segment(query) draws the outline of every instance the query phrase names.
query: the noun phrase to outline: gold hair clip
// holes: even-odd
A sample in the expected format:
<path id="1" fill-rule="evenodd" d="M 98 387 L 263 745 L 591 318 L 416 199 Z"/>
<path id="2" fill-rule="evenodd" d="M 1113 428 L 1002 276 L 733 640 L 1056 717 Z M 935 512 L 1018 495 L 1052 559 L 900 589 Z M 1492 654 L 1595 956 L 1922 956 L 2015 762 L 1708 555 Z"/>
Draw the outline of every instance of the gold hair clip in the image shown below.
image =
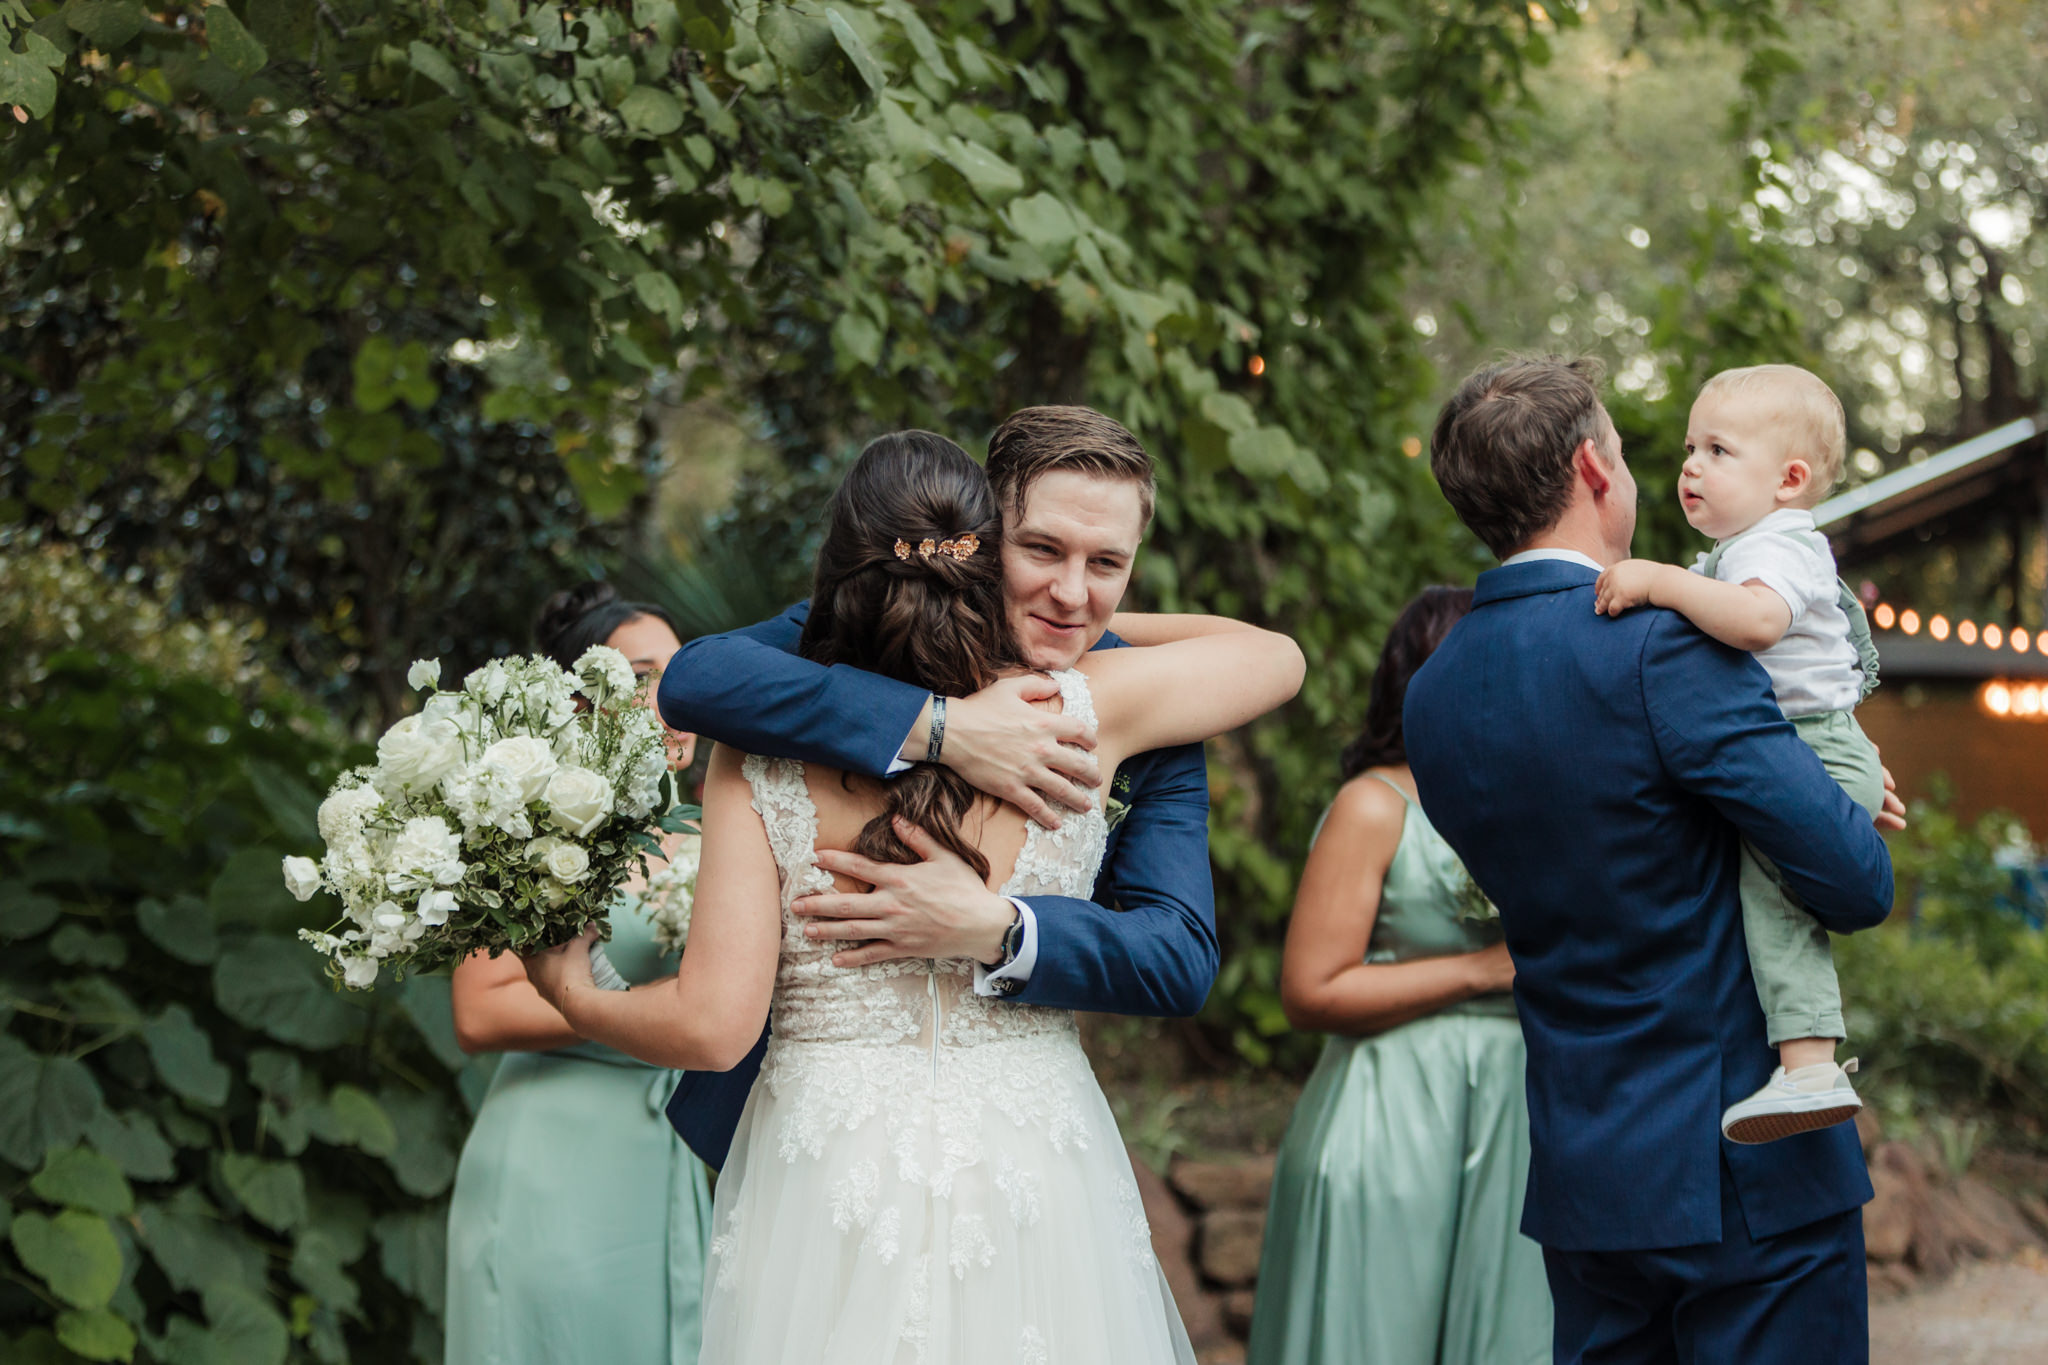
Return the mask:
<path id="1" fill-rule="evenodd" d="M 943 555 L 958 561 L 963 561 L 977 553 L 981 543 L 978 536 L 971 532 L 956 538 L 939 541 L 929 538 L 924 539 L 914 547 L 906 541 L 899 539 L 894 544 L 893 550 L 898 559 L 907 562 L 911 559 L 913 549 L 920 558 L 928 559 L 935 554 Z"/>

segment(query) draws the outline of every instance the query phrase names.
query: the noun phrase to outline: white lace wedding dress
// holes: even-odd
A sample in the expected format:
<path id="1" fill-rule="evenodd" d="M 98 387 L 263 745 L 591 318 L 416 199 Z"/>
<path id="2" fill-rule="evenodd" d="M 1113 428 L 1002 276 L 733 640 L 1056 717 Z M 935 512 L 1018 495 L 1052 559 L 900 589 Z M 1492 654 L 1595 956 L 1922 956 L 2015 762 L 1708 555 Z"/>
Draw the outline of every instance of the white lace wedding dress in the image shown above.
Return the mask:
<path id="1" fill-rule="evenodd" d="M 744 765 L 780 871 L 784 930 L 772 1009 L 773 1038 L 716 1191 L 700 1360 L 706 1365 L 1150 1365 L 1194 1360 L 1152 1247 L 1129 1161 L 1068 1012 L 979 998 L 967 961 L 901 961 L 843 970 L 830 962 L 837 943 L 808 941 L 787 908 L 795 897 L 833 890 L 830 876 L 815 865 L 817 818 L 800 763 L 751 757 Z M 1004 894 L 1090 896 L 1107 832 L 1101 811 L 1067 818 L 1057 833 L 1032 826 Z M 1058 676 L 1067 713 L 1093 717 L 1085 678 L 1072 671 Z"/>

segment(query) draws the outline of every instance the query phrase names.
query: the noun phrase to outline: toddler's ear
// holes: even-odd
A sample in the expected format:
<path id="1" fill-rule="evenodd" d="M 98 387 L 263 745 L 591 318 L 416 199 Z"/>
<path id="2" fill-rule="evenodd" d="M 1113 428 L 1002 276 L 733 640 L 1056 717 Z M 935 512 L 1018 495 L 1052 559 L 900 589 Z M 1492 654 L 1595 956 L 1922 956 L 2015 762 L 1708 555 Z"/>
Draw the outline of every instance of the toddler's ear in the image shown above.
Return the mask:
<path id="1" fill-rule="evenodd" d="M 1812 469 L 1807 461 L 1795 458 L 1787 463 L 1782 473 L 1780 486 L 1776 491 L 1776 499 L 1782 504 L 1789 504 L 1810 491 L 1812 480 Z"/>

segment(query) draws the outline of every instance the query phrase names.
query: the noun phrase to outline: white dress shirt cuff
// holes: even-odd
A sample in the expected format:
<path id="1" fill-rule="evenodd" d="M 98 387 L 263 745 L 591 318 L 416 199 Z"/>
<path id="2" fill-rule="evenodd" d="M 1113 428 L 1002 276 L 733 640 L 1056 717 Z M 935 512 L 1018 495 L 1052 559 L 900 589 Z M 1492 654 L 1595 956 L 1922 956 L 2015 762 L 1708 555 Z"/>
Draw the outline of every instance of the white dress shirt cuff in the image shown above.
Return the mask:
<path id="1" fill-rule="evenodd" d="M 974 989 L 977 995 L 988 997 L 1007 997 L 1017 994 L 1028 981 L 1035 964 L 1038 942 L 1035 914 L 1024 900 L 1009 898 L 1017 910 L 1022 922 L 1021 943 L 1015 959 L 1003 968 L 991 969 L 980 962 L 974 965 Z"/>

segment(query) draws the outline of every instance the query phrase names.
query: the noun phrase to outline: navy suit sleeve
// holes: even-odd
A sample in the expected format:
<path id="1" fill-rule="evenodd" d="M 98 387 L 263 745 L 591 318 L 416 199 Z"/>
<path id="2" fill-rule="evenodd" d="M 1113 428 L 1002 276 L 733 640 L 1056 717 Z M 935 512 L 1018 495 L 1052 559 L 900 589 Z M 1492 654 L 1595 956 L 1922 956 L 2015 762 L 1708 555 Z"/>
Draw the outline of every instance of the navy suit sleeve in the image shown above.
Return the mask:
<path id="1" fill-rule="evenodd" d="M 666 667 L 657 691 L 661 717 L 675 729 L 701 734 L 749 753 L 815 762 L 879 778 L 886 775 L 930 694 L 912 686 L 847 666 L 824 666 L 796 656 L 805 608 L 800 604 L 778 617 L 743 630 L 699 638 L 682 647 Z"/>
<path id="2" fill-rule="evenodd" d="M 1091 901 L 1049 896 L 1027 897 L 1038 921 L 1039 955 L 1018 1001 L 1058 1008 L 1161 1017 L 1193 1015 L 1204 1004 L 1217 971 L 1218 957 L 1208 846 L 1208 778 L 1202 746 L 1187 745 L 1139 756 L 1124 765 L 1132 777 L 1128 809 L 1096 894 L 1114 902 L 1115 909 Z"/>
<path id="3" fill-rule="evenodd" d="M 1662 613 L 1645 635 L 1641 672 L 1645 709 L 1660 755 L 1681 786 L 1708 799 L 1759 850 L 1776 864 L 1808 912 L 1829 930 L 1846 933 L 1876 925 L 1888 916 L 1895 891 L 1889 853 L 1868 815 L 1848 798 L 1777 708 L 1766 672 L 1750 656 L 1715 642 L 1674 614 Z"/>

